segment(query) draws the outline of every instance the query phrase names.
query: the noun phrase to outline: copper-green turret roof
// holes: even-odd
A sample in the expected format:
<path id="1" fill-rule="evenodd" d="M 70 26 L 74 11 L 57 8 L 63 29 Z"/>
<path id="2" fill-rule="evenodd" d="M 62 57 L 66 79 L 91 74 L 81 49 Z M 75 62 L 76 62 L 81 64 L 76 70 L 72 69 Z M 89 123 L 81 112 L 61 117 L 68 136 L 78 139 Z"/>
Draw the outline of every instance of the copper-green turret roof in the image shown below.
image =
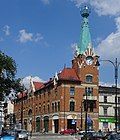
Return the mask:
<path id="1" fill-rule="evenodd" d="M 86 6 L 82 9 L 81 14 L 82 18 L 83 17 L 81 29 L 80 44 L 78 45 L 77 52 L 78 56 L 80 54 L 82 54 L 86 51 L 89 46 L 91 46 L 91 37 L 89 29 L 88 18 L 90 11 L 88 7 Z"/>

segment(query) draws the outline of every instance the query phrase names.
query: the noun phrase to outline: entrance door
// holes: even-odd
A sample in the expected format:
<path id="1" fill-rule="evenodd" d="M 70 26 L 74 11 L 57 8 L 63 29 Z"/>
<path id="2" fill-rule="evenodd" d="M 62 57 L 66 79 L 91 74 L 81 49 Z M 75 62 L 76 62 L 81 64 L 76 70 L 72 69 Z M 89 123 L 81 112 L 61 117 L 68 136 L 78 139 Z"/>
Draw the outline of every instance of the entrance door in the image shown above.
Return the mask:
<path id="1" fill-rule="evenodd" d="M 44 124 L 45 132 L 48 132 L 49 130 L 49 118 L 50 117 L 46 116 L 44 118 Z"/>
<path id="2" fill-rule="evenodd" d="M 40 132 L 40 117 L 37 117 L 36 120 L 36 132 Z"/>
<path id="3" fill-rule="evenodd" d="M 72 129 L 76 130 L 76 121 L 73 119 L 68 119 L 67 122 L 67 129 Z"/>
<path id="4" fill-rule="evenodd" d="M 55 133 L 58 133 L 59 127 L 59 120 L 57 119 L 55 120 L 54 121 Z"/>

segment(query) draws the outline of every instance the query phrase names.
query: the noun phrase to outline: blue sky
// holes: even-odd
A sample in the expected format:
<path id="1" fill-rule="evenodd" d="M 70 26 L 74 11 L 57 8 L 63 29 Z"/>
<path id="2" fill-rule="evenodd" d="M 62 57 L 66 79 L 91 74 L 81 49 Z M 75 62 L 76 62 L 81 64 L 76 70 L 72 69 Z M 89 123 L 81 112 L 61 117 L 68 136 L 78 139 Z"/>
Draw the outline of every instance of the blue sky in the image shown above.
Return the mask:
<path id="1" fill-rule="evenodd" d="M 91 9 L 91 13 L 89 19 L 90 30 L 92 39 L 93 46 L 98 55 L 100 55 L 100 59 L 109 59 L 114 61 L 117 56 L 119 63 L 120 61 L 120 0 L 57 0 L 0 0 L 0 49 L 6 54 L 12 57 L 16 61 L 17 67 L 17 77 L 23 78 L 27 76 L 37 76 L 41 78 L 39 79 L 47 80 L 55 74 L 55 73 L 60 71 L 64 67 L 65 63 L 67 67 L 71 67 L 71 61 L 73 57 L 73 47 L 75 43 L 79 43 L 80 39 L 81 22 L 80 7 L 85 4 L 89 5 Z M 114 83 L 114 70 L 112 65 L 108 63 L 101 63 L 100 70 L 100 82 L 112 84 Z"/>

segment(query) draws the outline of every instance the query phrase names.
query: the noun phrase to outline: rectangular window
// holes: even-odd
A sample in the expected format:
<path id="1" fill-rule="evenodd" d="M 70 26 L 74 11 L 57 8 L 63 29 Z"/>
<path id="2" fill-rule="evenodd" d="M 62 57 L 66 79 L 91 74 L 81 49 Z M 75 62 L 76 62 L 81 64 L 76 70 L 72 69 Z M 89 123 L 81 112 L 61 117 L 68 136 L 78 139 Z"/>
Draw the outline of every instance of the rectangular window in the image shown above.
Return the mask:
<path id="1" fill-rule="evenodd" d="M 75 109 L 75 103 L 76 102 L 72 101 L 70 103 L 70 111 L 74 111 Z"/>
<path id="2" fill-rule="evenodd" d="M 107 108 L 104 108 L 104 115 L 107 115 Z"/>
<path id="3" fill-rule="evenodd" d="M 57 103 L 55 101 L 55 112 L 57 112 Z"/>
<path id="4" fill-rule="evenodd" d="M 75 87 L 70 87 L 70 95 L 73 96 L 74 96 L 75 92 Z"/>
<path id="5" fill-rule="evenodd" d="M 107 96 L 104 96 L 104 103 L 107 103 Z"/>
<path id="6" fill-rule="evenodd" d="M 118 103 L 120 103 L 120 97 L 118 97 Z"/>
<path id="7" fill-rule="evenodd" d="M 44 104 L 43 108 L 44 114 L 45 112 L 45 106 Z"/>
<path id="8" fill-rule="evenodd" d="M 86 92 L 88 96 L 92 96 L 93 94 L 93 88 L 91 87 L 86 87 L 85 90 L 85 94 Z"/>
<path id="9" fill-rule="evenodd" d="M 54 112 L 54 103 L 52 103 L 52 112 Z"/>
<path id="10" fill-rule="evenodd" d="M 103 122 L 103 126 L 104 128 L 108 128 L 108 122 Z"/>
<path id="11" fill-rule="evenodd" d="M 48 113 L 50 113 L 50 107 L 48 103 Z"/>
<path id="12" fill-rule="evenodd" d="M 58 111 L 60 111 L 60 102 L 58 102 Z"/>
<path id="13" fill-rule="evenodd" d="M 94 106 L 94 104 L 92 103 L 90 103 L 90 112 L 93 112 Z"/>

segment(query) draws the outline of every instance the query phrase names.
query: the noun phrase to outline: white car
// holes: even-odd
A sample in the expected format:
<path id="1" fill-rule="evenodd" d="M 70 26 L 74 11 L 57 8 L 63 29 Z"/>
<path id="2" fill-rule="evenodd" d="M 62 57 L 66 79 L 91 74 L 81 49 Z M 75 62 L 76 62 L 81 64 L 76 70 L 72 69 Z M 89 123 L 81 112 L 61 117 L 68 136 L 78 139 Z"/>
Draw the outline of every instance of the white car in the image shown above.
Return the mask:
<path id="1" fill-rule="evenodd" d="M 28 132 L 25 130 L 20 130 L 20 133 L 19 131 L 18 136 L 19 140 L 28 140 Z"/>

